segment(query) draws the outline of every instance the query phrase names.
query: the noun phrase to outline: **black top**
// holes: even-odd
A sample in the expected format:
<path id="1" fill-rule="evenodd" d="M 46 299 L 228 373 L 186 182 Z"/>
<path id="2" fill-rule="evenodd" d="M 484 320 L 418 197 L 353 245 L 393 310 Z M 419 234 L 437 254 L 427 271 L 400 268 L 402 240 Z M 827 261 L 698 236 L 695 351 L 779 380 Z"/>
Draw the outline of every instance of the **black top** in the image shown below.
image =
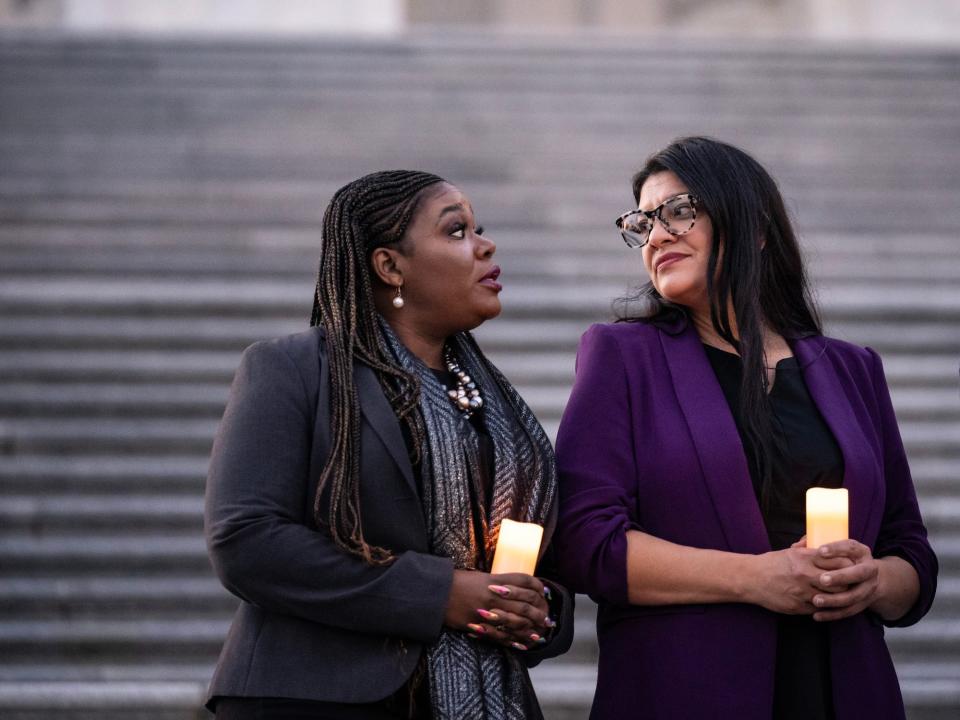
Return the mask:
<path id="1" fill-rule="evenodd" d="M 774 443 L 777 448 L 773 459 L 774 481 L 763 516 L 772 550 L 780 550 L 788 547 L 805 534 L 805 492 L 811 487 L 838 487 L 842 485 L 844 465 L 841 450 L 808 392 L 797 358 L 791 357 L 777 362 L 775 380 L 768 396 L 773 414 Z M 779 618 L 773 717 L 788 720 L 792 718 L 834 718 L 829 647 L 829 625 L 814 622 L 810 616 L 783 615 Z M 762 508 L 760 481 L 756 468 L 756 450 L 743 433 L 739 401 L 742 367 L 740 356 L 705 345 L 707 355 L 726 398 L 741 438 L 756 496 Z"/>

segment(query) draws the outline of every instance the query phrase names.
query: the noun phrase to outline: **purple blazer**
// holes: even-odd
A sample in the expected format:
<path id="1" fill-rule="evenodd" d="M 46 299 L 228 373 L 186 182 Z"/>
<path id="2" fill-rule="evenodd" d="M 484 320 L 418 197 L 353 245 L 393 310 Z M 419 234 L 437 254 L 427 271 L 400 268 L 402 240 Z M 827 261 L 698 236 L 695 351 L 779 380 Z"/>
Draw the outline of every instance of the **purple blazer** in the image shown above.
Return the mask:
<path id="1" fill-rule="evenodd" d="M 570 587 L 598 601 L 599 675 L 591 719 L 714 717 L 769 720 L 772 710 L 777 614 L 748 604 L 633 606 L 628 604 L 625 531 L 633 528 L 687 546 L 757 554 L 771 550 L 738 433 L 722 391 L 695 330 L 682 324 L 661 326 L 640 322 L 592 326 L 583 336 L 578 354 L 576 381 L 558 433 L 557 452 L 560 475 L 560 515 L 554 541 L 563 574 Z M 818 336 L 790 342 L 810 393 L 841 448 L 845 463 L 844 485 L 850 492 L 850 534 L 879 556 L 897 555 L 912 563 L 920 578 L 920 596 L 911 611 L 891 625 L 904 626 L 917 622 L 931 606 L 935 592 L 938 564 L 927 538 L 878 354 L 842 341 Z M 829 624 L 835 710 L 838 720 L 904 718 L 903 703 L 879 616 L 868 612 Z"/>

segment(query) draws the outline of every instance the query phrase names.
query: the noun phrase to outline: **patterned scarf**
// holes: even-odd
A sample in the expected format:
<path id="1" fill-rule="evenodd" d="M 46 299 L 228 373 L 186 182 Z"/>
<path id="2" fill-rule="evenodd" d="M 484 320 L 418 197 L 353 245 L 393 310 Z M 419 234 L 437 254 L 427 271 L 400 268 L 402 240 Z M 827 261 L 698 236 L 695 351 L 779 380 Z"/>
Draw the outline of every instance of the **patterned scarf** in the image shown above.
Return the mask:
<path id="1" fill-rule="evenodd" d="M 422 500 L 432 553 L 452 558 L 457 568 L 489 571 L 502 519 L 546 524 L 556 491 L 554 454 L 545 432 L 518 393 L 480 351 L 470 333 L 460 333 L 447 340 L 459 364 L 480 389 L 483 397 L 483 421 L 493 447 L 494 465 L 489 507 L 480 477 L 480 452 L 476 432 L 471 424 L 451 402 L 446 389 L 427 366 L 402 345 L 385 322 L 381 322 L 398 365 L 421 378 L 420 406 L 427 435 L 421 458 Z M 433 717 L 437 720 L 531 720 L 530 709 L 537 706 L 525 667 L 512 650 L 467 638 L 462 632 L 444 629 L 438 640 L 425 651 Z M 542 717 L 537 709 L 534 719 Z"/>

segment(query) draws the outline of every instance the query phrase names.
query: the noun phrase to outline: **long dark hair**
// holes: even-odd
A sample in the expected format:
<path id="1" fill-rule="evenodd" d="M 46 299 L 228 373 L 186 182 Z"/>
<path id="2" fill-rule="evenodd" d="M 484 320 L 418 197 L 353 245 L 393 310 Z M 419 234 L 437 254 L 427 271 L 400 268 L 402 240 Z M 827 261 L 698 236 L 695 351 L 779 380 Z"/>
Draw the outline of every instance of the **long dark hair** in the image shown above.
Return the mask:
<path id="1" fill-rule="evenodd" d="M 712 220 L 713 234 L 706 277 L 711 321 L 714 331 L 740 353 L 743 369 L 740 397 L 741 429 L 756 449 L 755 470 L 760 485 L 762 508 L 767 509 L 773 485 L 775 446 L 763 351 L 764 324 L 787 339 L 823 334 L 819 315 L 811 296 L 799 245 L 776 182 L 760 164 L 741 149 L 711 138 L 694 136 L 681 138 L 649 157 L 632 181 L 636 203 L 646 180 L 657 172 L 672 171 L 700 201 L 700 209 Z M 645 303 L 641 315 L 621 315 L 621 320 L 673 321 L 679 318 L 691 322 L 686 309 L 666 301 L 648 281 L 634 297 Z M 727 308 L 731 300 L 739 338 L 733 334 Z"/>
<path id="2" fill-rule="evenodd" d="M 331 394 L 331 448 L 319 480 L 313 508 L 315 523 L 328 525 L 333 539 L 340 548 L 364 558 L 370 564 L 385 564 L 394 558 L 387 549 L 368 544 L 363 536 L 360 512 L 360 409 L 352 371 L 355 358 L 374 370 L 397 417 L 408 425 L 416 456 L 424 444 L 424 427 L 418 408 L 420 385 L 418 378 L 398 367 L 389 350 L 374 303 L 369 258 L 375 247 L 401 242 L 426 188 L 445 181 L 436 175 L 418 171 L 395 170 L 372 173 L 347 184 L 334 194 L 323 217 L 321 257 L 310 326 L 322 325 L 325 331 Z M 323 518 L 323 495 L 328 492 L 329 512 Z"/>

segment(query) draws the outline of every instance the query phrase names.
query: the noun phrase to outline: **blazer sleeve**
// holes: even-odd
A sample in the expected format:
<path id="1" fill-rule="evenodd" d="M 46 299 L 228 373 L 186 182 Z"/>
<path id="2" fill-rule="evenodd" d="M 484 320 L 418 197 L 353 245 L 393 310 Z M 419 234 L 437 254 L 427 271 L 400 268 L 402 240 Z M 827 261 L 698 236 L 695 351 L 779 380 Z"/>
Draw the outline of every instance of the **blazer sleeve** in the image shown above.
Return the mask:
<path id="1" fill-rule="evenodd" d="M 557 580 L 558 574 L 556 559 L 556 546 L 552 539 L 556 529 L 557 504 L 554 502 L 547 525 L 550 530 L 550 540 L 536 570 L 536 574 L 546 588 L 550 617 L 556 622 L 556 626 L 548 636 L 546 644 L 533 646 L 527 651 L 521 654 L 521 658 L 528 667 L 533 667 L 544 660 L 561 655 L 569 650 L 574 640 L 574 614 L 575 600 L 573 594 Z"/>
<path id="2" fill-rule="evenodd" d="M 609 326 L 595 325 L 583 335 L 578 352 L 575 382 L 558 431 L 557 443 L 560 507 L 556 536 L 556 556 L 561 577 L 573 591 L 586 593 L 595 599 L 621 605 L 628 605 L 626 530 L 636 529 L 636 466 L 634 458 L 633 419 L 626 368 L 616 339 Z"/>
<path id="3" fill-rule="evenodd" d="M 215 571 L 227 589 L 245 601 L 263 609 L 353 631 L 402 637 L 423 642 L 433 641 L 440 632 L 453 575 L 452 560 L 422 553 L 402 552 L 390 566 L 372 566 L 338 548 L 328 534 L 307 525 L 313 505 L 307 503 L 309 466 L 314 420 L 311 401 L 298 368 L 287 351 L 275 342 L 260 342 L 245 350 L 233 383 L 227 407 L 215 439 L 206 488 L 205 527 L 208 550 Z"/>
<path id="4" fill-rule="evenodd" d="M 938 569 L 938 560 L 927 538 L 927 532 L 922 520 L 910 471 L 880 359 L 876 352 L 867 348 L 873 359 L 873 388 L 878 403 L 883 456 L 883 474 L 886 486 L 886 497 L 883 518 L 873 552 L 876 557 L 899 556 L 911 564 L 918 574 L 920 587 L 919 596 L 913 606 L 902 618 L 884 624 L 894 627 L 910 626 L 920 620 L 932 606 L 936 590 Z"/>
<path id="5" fill-rule="evenodd" d="M 527 667 L 534 667 L 543 661 L 566 653 L 572 645 L 574 638 L 574 613 L 575 603 L 574 596 L 562 585 L 545 577 L 538 577 L 551 594 L 547 599 L 550 610 L 550 615 L 557 624 L 543 645 L 533 645 L 519 657 Z"/>

